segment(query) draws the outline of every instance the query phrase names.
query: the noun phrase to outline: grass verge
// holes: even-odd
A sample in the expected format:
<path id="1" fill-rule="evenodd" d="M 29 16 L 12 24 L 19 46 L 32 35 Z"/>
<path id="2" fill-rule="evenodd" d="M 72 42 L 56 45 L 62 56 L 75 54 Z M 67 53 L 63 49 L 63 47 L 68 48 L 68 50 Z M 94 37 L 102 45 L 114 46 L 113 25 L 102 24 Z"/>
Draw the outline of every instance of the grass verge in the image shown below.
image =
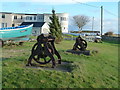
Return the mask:
<path id="1" fill-rule="evenodd" d="M 70 64 L 68 65 L 64 65 L 62 66 L 70 69 L 70 72 L 65 72 L 53 70 L 48 70 L 32 68 L 25 68 L 25 65 L 30 54 L 31 49 L 33 45 L 36 42 L 27 42 L 22 46 L 12 47 L 6 46 L 1 50 L 3 51 L 2 54 L 2 85 L 3 88 L 118 88 L 118 44 L 108 43 L 105 42 L 101 43 L 95 43 L 89 42 L 88 44 L 88 48 L 86 48 L 92 52 L 94 50 L 98 52 L 96 53 L 91 53 L 91 55 L 89 56 L 81 55 L 77 55 L 65 52 L 67 51 L 65 50 L 72 49 L 74 42 L 75 41 L 67 41 L 65 40 L 60 43 L 61 44 L 56 44 L 56 47 L 60 54 L 62 58 L 62 61 L 70 62 Z"/>

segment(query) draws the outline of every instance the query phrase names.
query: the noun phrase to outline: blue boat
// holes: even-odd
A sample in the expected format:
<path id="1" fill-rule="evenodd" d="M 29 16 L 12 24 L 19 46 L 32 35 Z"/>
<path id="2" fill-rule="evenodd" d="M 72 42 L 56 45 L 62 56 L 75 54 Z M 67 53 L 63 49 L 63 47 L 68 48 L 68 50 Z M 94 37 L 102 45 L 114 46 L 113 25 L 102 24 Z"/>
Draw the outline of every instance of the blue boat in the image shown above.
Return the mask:
<path id="1" fill-rule="evenodd" d="M 0 28 L 0 40 L 3 41 L 15 41 L 16 43 L 16 41 L 20 42 L 21 41 L 25 41 L 29 39 L 28 36 L 30 36 L 32 34 L 32 30 L 33 24 L 29 25 L 27 25 L 12 27 Z"/>

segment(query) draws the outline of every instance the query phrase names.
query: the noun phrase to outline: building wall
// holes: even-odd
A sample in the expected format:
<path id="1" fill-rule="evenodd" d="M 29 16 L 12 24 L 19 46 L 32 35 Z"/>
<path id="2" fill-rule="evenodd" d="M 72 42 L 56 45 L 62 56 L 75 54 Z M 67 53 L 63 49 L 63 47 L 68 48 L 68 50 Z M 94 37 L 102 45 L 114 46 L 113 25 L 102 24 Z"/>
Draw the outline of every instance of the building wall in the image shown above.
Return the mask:
<path id="1" fill-rule="evenodd" d="M 50 16 L 51 18 L 52 14 L 21 14 L 17 13 L 19 14 L 15 13 L 17 14 L 13 13 L 9 14 L 5 13 L 5 18 L 3 19 L 4 18 L 0 19 L 0 26 L 1 24 L 0 28 L 2 28 L 2 23 L 7 23 L 7 27 L 15 26 L 19 26 L 22 22 L 46 22 L 48 24 L 50 21 Z M 68 14 L 66 13 L 56 13 L 57 17 L 58 16 L 60 24 L 61 24 L 62 32 L 64 33 L 68 33 Z M 2 17 L 2 13 L 0 13 L 1 18 Z"/>
<path id="2" fill-rule="evenodd" d="M 37 15 L 24 15 L 24 22 L 37 22 Z"/>
<path id="3" fill-rule="evenodd" d="M 68 13 L 56 13 L 56 16 L 58 16 L 59 21 L 61 25 L 62 31 L 64 33 L 68 33 Z M 50 21 L 50 17 L 53 15 L 51 14 L 44 14 L 44 22 L 49 23 Z"/>
<path id="4" fill-rule="evenodd" d="M 46 34 L 48 34 L 50 32 L 49 27 L 47 23 L 46 23 L 42 26 L 41 31 L 41 33 Z"/>
<path id="5" fill-rule="evenodd" d="M 12 14 L 10 13 L 0 13 L 0 28 L 7 27 L 11 27 L 12 25 Z M 5 17 L 6 18 L 2 18 L 3 14 Z M 3 26 L 3 24 L 4 24 L 4 25 Z"/>
<path id="6" fill-rule="evenodd" d="M 21 25 L 22 22 L 24 22 L 24 17 L 25 19 L 24 14 L 12 14 L 12 26 L 17 26 Z"/>
<path id="7" fill-rule="evenodd" d="M 68 33 L 68 14 L 66 13 L 60 13 L 56 15 L 60 18 L 59 19 L 62 29 L 63 34 L 64 33 Z"/>
<path id="8" fill-rule="evenodd" d="M 51 14 L 44 14 L 44 22 L 49 23 L 50 21 L 50 17 L 53 15 Z"/>
<path id="9" fill-rule="evenodd" d="M 44 22 L 44 15 L 42 14 L 38 14 L 37 17 L 37 22 Z"/>
<path id="10" fill-rule="evenodd" d="M 40 35 L 41 32 L 41 28 L 39 27 L 33 27 L 32 30 L 32 35 L 36 36 Z"/>

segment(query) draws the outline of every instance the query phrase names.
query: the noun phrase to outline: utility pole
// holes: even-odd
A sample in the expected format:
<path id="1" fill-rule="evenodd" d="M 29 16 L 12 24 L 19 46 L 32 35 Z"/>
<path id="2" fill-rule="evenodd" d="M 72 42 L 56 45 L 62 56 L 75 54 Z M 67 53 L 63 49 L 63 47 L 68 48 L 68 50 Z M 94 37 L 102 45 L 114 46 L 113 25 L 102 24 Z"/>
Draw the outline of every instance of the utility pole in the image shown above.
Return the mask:
<path id="1" fill-rule="evenodd" d="M 94 24 L 94 16 L 92 19 L 92 30 L 93 32 Z"/>
<path id="2" fill-rule="evenodd" d="M 103 29 L 103 6 L 101 6 L 101 35 L 102 37 Z"/>
<path id="3" fill-rule="evenodd" d="M 94 33 L 93 35 L 94 32 L 93 33 L 94 24 L 94 16 L 92 19 L 92 36 L 94 36 Z"/>

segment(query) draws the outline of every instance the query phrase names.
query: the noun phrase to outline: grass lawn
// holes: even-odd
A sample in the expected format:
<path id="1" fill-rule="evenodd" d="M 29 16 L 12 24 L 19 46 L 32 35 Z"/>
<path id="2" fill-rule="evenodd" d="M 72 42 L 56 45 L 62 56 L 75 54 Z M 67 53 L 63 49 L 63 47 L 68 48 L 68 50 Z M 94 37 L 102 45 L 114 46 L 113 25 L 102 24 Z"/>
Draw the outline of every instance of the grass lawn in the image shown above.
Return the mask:
<path id="1" fill-rule="evenodd" d="M 87 49 L 92 51 L 94 50 L 99 52 L 97 53 L 91 53 L 91 55 L 90 56 L 80 55 L 76 55 L 65 52 L 67 51 L 65 50 L 72 49 L 73 45 L 75 41 L 65 41 L 65 40 L 60 43 L 61 44 L 56 44 L 56 47 L 60 54 L 62 58 L 62 61 L 70 62 L 70 64 L 68 65 L 63 65 L 63 67 L 68 67 L 66 68 L 70 69 L 70 72 L 65 72 L 54 70 L 48 70 L 32 68 L 25 68 L 25 65 L 30 54 L 31 49 L 33 45 L 36 42 L 27 42 L 22 46 L 18 46 L 14 47 L 6 46 L 2 49 L 2 87 L 5 88 L 118 88 L 118 44 L 104 43 L 106 42 L 100 43 L 96 43 L 88 42 L 88 47 Z"/>

